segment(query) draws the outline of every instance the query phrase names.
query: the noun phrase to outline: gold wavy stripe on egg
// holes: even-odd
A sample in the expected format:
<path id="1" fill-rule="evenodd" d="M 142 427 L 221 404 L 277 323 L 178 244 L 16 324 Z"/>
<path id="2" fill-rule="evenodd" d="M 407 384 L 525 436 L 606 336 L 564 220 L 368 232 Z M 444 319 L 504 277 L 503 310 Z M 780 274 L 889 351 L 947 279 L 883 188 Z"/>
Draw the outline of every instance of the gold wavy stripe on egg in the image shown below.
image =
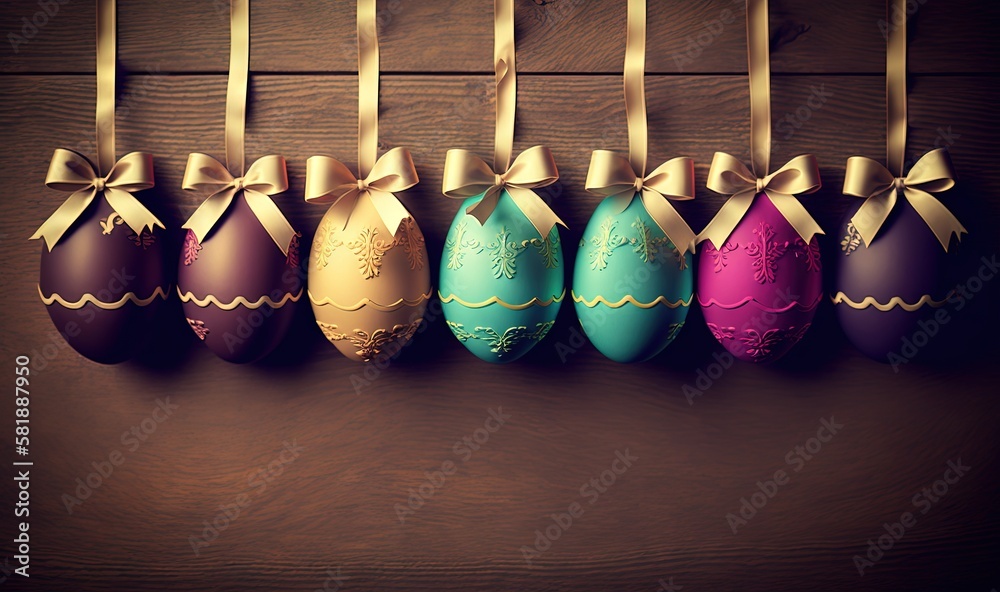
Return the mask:
<path id="1" fill-rule="evenodd" d="M 493 304 L 497 304 L 505 308 L 512 310 L 523 310 L 535 306 L 540 306 L 545 307 L 562 301 L 567 293 L 564 288 L 562 293 L 557 297 L 546 300 L 542 300 L 536 297 L 523 304 L 514 304 L 506 302 L 496 296 L 494 296 L 484 301 L 476 303 L 468 302 L 453 294 L 444 297 L 439 291 L 438 295 L 442 303 L 447 303 L 455 301 L 464 306 L 470 308 L 483 308 Z"/>
<path id="2" fill-rule="evenodd" d="M 680 299 L 676 301 L 670 301 L 664 296 L 660 296 L 648 303 L 639 302 L 636 298 L 631 295 L 627 295 L 615 302 L 611 302 L 602 296 L 598 295 L 595 299 L 588 301 L 584 296 L 579 296 L 572 292 L 574 302 L 581 303 L 589 308 L 593 308 L 599 303 L 615 309 L 619 308 L 629 303 L 643 309 L 650 309 L 661 304 L 673 309 L 689 306 L 694 296 L 693 294 L 686 300 Z"/>
<path id="3" fill-rule="evenodd" d="M 223 310 L 232 310 L 239 306 L 243 306 L 249 309 L 255 309 L 259 308 L 265 304 L 275 309 L 283 307 L 288 301 L 297 302 L 301 297 L 303 293 L 303 287 L 294 295 L 290 293 L 286 293 L 278 302 L 273 301 L 269 296 L 265 295 L 253 302 L 242 296 L 238 296 L 232 301 L 224 304 L 213 295 L 209 295 L 203 299 L 199 299 L 191 292 L 182 293 L 179 286 L 177 290 L 182 302 L 193 302 L 198 306 L 203 308 L 212 304 Z"/>
<path id="4" fill-rule="evenodd" d="M 162 286 L 158 286 L 148 298 L 140 298 L 133 292 L 128 292 L 120 299 L 114 302 L 104 302 L 98 299 L 95 295 L 88 293 L 84 294 L 79 300 L 72 302 L 66 300 L 56 292 L 48 297 L 44 296 L 39 285 L 37 289 L 43 303 L 48 306 L 57 303 L 66 308 L 71 309 L 79 309 L 89 303 L 105 310 L 114 310 L 122 307 L 126 302 L 131 301 L 140 306 L 145 306 L 149 304 L 158 297 L 166 301 L 167 295 L 166 291 Z"/>
<path id="5" fill-rule="evenodd" d="M 354 304 L 349 306 L 342 305 L 335 302 L 329 297 L 325 297 L 318 301 L 312 294 L 310 290 L 308 294 L 311 303 L 318 306 L 332 306 L 340 310 L 349 312 L 359 310 L 365 307 L 370 307 L 383 312 L 391 312 L 403 307 L 414 307 L 430 299 L 434 290 L 430 290 L 426 293 L 412 300 L 401 298 L 394 302 L 386 305 L 380 304 L 366 297 Z"/>
<path id="6" fill-rule="evenodd" d="M 911 304 L 906 302 L 902 297 L 896 296 L 890 298 L 888 302 L 884 304 L 879 302 L 872 296 L 867 296 L 859 302 L 855 302 L 843 292 L 839 292 L 831 298 L 833 304 L 845 304 L 852 308 L 860 310 L 868 308 L 873 306 L 877 309 L 884 312 L 892 309 L 897 306 L 909 312 L 915 311 L 926 305 L 936 308 L 945 305 L 955 292 L 953 289 L 943 300 L 934 300 L 931 296 L 926 294 L 920 297 L 916 303 Z"/>

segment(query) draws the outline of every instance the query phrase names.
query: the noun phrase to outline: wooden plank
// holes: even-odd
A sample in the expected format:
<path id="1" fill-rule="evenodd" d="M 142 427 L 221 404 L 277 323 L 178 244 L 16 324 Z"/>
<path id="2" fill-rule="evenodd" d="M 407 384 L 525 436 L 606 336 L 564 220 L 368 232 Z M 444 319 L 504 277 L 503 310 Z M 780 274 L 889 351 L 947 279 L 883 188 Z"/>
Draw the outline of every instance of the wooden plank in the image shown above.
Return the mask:
<path id="1" fill-rule="evenodd" d="M 492 4 L 485 0 L 383 0 L 379 4 L 383 72 L 492 72 Z M 884 3 L 859 0 L 840 2 L 812 2 L 808 0 L 776 0 L 772 2 L 773 71 L 778 72 L 813 73 L 884 72 L 884 40 L 879 26 L 886 23 Z M 228 3 L 223 0 L 176 0 L 168 3 L 152 0 L 119 3 L 120 59 L 123 67 L 134 72 L 225 72 L 228 67 Z M 624 53 L 625 3 L 596 0 L 520 0 L 517 4 L 518 57 L 521 72 L 557 72 L 620 73 Z M 251 68 L 257 72 L 356 72 L 354 3 L 323 0 L 299 0 L 293 4 L 260 1 L 253 6 Z M 647 68 L 651 72 L 700 72 L 733 73 L 746 72 L 745 4 L 737 0 L 708 0 L 699 2 L 650 2 Z M 51 0 L 60 10 L 49 18 L 34 1 L 0 0 L 5 45 L 0 56 L 0 72 L 92 72 L 94 68 L 94 2 Z M 910 49 L 910 71 L 924 73 L 1000 72 L 1000 52 L 994 38 L 993 24 L 1000 21 L 1000 4 L 975 0 L 914 0 Z M 37 32 L 24 23 L 38 16 Z"/>
<path id="2" fill-rule="evenodd" d="M 477 362 L 451 337 L 433 306 L 429 329 L 405 355 L 377 373 L 342 359 L 317 333 L 306 308 L 278 356 L 249 368 L 225 364 L 197 344 L 175 309 L 155 336 L 157 352 L 117 367 L 96 366 L 61 348 L 34 290 L 40 244 L 25 240 L 62 198 L 41 185 L 53 147 L 87 148 L 93 108 L 93 82 L 90 76 L 6 76 L 0 92 L 0 124 L 6 132 L 0 179 L 9 196 L 0 203 L 0 298 L 5 303 L 0 360 L 29 352 L 41 366 L 33 376 L 32 534 L 37 537 L 35 589 L 128 590 L 317 590 L 338 567 L 347 588 L 433 590 L 493 588 L 525 590 L 658 589 L 660 579 L 693 589 L 801 590 L 804 584 L 841 589 L 990 589 L 1000 518 L 993 503 L 1000 491 L 996 342 L 950 368 L 904 366 L 900 374 L 849 349 L 825 306 L 812 332 L 794 354 L 774 368 L 735 364 L 689 404 L 682 391 L 710 366 L 715 349 L 696 311 L 676 344 L 651 363 L 622 367 L 603 358 L 588 344 L 568 356 L 576 319 L 566 306 L 552 335 L 526 360 L 503 368 Z M 492 145 L 491 76 L 389 75 L 383 80 L 382 144 L 413 149 L 422 184 L 402 197 L 424 228 L 434 271 L 456 203 L 439 194 L 445 150 L 469 147 L 487 157 Z M 556 154 L 563 180 L 553 205 L 572 227 L 563 240 L 573 246 L 597 201 L 581 190 L 591 149 L 627 147 L 618 76 L 529 76 L 521 79 L 517 150 L 545 142 Z M 129 76 L 119 110 L 119 152 L 141 149 L 155 153 L 160 197 L 154 208 L 174 229 L 201 199 L 178 190 L 186 156 L 193 149 L 222 156 L 224 76 Z M 282 153 L 289 159 L 292 189 L 277 201 L 299 226 L 311 232 L 324 212 L 301 201 L 305 158 L 325 151 L 354 164 L 356 119 L 354 76 L 253 76 L 248 154 Z M 850 200 L 839 195 L 844 160 L 851 154 L 882 155 L 884 132 L 881 79 L 875 76 L 787 76 L 774 79 L 774 117 L 797 113 L 819 87 L 830 97 L 791 134 L 777 129 L 775 163 L 808 149 L 820 158 L 826 188 L 803 200 L 825 228 L 833 229 Z M 912 152 L 949 142 L 965 191 L 948 199 L 949 206 L 978 208 L 962 221 L 983 240 L 975 253 L 996 253 L 1000 187 L 992 160 L 1000 125 L 990 90 L 978 76 L 915 77 L 911 94 Z M 713 150 L 745 153 L 748 123 L 746 82 L 743 76 L 650 76 L 651 159 L 691 155 L 702 186 Z M 851 561 L 928 486 L 957 458 L 972 469 L 861 579 Z M 785 457 L 832 417 L 845 426 L 734 536 L 725 518 L 779 469 L 791 469 Z M 167 397 L 179 408 L 81 505 L 67 515 L 63 498 L 114 450 L 128 450 L 120 438 Z M 586 510 L 530 567 L 520 551 L 575 501 Z M 639 458 L 592 506 L 579 490 L 626 450 Z M 396 509 L 449 459 L 460 468 L 401 524 Z M 512 417 L 466 461 L 452 449 L 500 408 Z M 195 556 L 190 541 L 243 493 L 251 503 Z M 261 490 L 246 479 L 278 458 L 287 440 L 305 448 Z M 679 206 L 695 228 L 703 226 L 724 200 L 700 188 L 697 201 Z M 991 330 L 995 323 L 996 284 L 964 315 Z M 0 499 L 14 499 L 14 481 L 2 480 Z M 0 399 L 0 414 L 12 417 L 13 400 Z"/>

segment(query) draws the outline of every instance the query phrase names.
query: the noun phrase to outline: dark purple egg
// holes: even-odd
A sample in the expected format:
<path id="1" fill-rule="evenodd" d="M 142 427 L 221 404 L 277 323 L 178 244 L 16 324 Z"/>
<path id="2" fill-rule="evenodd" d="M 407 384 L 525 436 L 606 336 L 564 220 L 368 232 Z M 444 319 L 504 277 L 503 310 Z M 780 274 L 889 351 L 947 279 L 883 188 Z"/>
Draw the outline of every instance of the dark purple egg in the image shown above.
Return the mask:
<path id="1" fill-rule="evenodd" d="M 150 338 L 154 320 L 170 290 L 164 274 L 162 241 L 165 237 L 163 229 L 144 230 L 138 236 L 126 225 L 103 197 L 98 196 L 93 203 L 50 251 L 43 245 L 41 258 L 39 290 L 53 323 L 69 344 L 82 355 L 96 362 L 108 364 L 118 363 L 133 357 Z"/>
<path id="2" fill-rule="evenodd" d="M 241 363 L 253 362 L 265 356 L 276 348 L 287 332 L 293 318 L 295 303 L 302 297 L 303 285 L 299 264 L 298 235 L 293 239 L 286 256 L 277 246 L 258 220 L 240 191 L 227 211 L 201 244 L 189 230 L 183 243 L 178 274 L 178 288 L 187 322 L 195 333 L 216 355 L 230 362 Z"/>
<path id="3" fill-rule="evenodd" d="M 908 360 L 917 356 L 920 352 L 941 338 L 933 325 L 949 314 L 949 296 L 956 284 L 960 263 L 959 244 L 953 235 L 949 251 L 945 251 L 931 230 L 905 198 L 900 198 L 870 246 L 866 246 L 851 222 L 851 218 L 863 202 L 860 198 L 846 215 L 837 238 L 837 265 L 833 299 L 839 322 L 849 340 L 861 351 L 872 358 L 884 362 L 893 363 L 893 356 Z"/>

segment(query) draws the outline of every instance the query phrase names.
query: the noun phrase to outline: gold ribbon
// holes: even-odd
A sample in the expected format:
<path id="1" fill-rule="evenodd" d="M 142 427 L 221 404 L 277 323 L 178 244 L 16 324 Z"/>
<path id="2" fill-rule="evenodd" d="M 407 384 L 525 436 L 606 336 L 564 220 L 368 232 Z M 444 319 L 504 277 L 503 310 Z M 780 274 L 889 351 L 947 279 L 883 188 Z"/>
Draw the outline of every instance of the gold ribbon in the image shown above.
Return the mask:
<path id="1" fill-rule="evenodd" d="M 462 199 L 485 194 L 479 202 L 467 208 L 466 213 L 472 215 L 483 224 L 495 209 L 504 189 L 543 238 L 547 237 L 555 224 L 566 225 L 533 190 L 553 184 L 558 180 L 558 171 L 550 150 L 543 146 L 535 146 L 524 151 L 516 157 L 512 163 L 516 101 L 516 79 L 514 9 L 513 0 L 494 0 L 494 54 L 496 85 L 496 118 L 493 168 L 472 152 L 460 149 L 449 150 L 446 156 L 443 178 L 442 191 L 449 198 Z"/>
<path id="2" fill-rule="evenodd" d="M 64 202 L 35 232 L 29 239 L 43 238 L 50 252 L 65 233 L 86 210 L 100 192 L 127 226 L 138 235 L 145 229 L 164 228 L 163 223 L 133 196 L 132 192 L 148 189 L 154 187 L 153 160 L 151 154 L 132 152 L 115 161 L 115 95 L 116 73 L 116 0 L 98 0 L 97 37 L 97 71 L 96 138 L 98 161 L 96 166 L 84 155 L 72 150 L 56 149 L 51 160 L 45 183 L 49 188 L 72 193 Z"/>
<path id="3" fill-rule="evenodd" d="M 407 149 L 398 147 L 390 150 L 378 159 L 379 45 L 377 35 L 376 0 L 357 0 L 357 37 L 359 56 L 359 119 L 358 132 L 359 172 L 363 180 L 357 177 L 340 161 L 328 156 L 314 156 L 307 159 L 305 201 L 318 204 L 333 204 L 329 210 L 334 213 L 334 222 L 342 228 L 346 226 L 359 199 L 366 195 L 388 230 L 394 237 L 403 219 L 412 217 L 394 194 L 417 185 L 419 180 L 411 155 Z"/>
<path id="4" fill-rule="evenodd" d="M 385 225 L 394 236 L 403 219 L 410 217 L 409 213 L 393 194 L 416 185 L 419 180 L 409 151 L 398 147 L 389 151 L 376 161 L 365 179 L 360 180 L 340 161 L 328 156 L 314 156 L 307 159 L 305 201 L 318 204 L 333 204 L 330 209 L 334 214 L 334 219 L 341 229 L 346 226 L 357 202 L 363 195 L 368 197 Z"/>
<path id="5" fill-rule="evenodd" d="M 887 11 L 892 23 L 894 9 L 903 21 L 889 28 L 887 43 L 886 95 L 887 111 L 887 168 L 869 158 L 858 156 L 850 157 L 847 162 L 843 193 L 867 199 L 850 220 L 869 247 L 895 205 L 900 192 L 933 232 L 946 252 L 953 233 L 961 240 L 961 235 L 968 232 L 954 215 L 930 193 L 944 192 L 954 186 L 956 176 L 947 149 L 935 149 L 923 155 L 904 178 L 903 174 L 907 133 L 906 54 L 906 0 L 888 0 Z"/>
<path id="6" fill-rule="evenodd" d="M 182 189 L 208 191 L 212 192 L 181 228 L 192 230 L 199 242 L 203 242 L 214 226 L 227 210 L 236 196 L 241 192 L 251 210 L 283 254 L 287 255 L 287 251 L 295 231 L 270 197 L 289 189 L 284 157 L 274 155 L 264 156 L 245 169 L 245 127 L 248 77 L 249 73 L 250 11 L 249 0 L 231 0 L 231 43 L 230 66 L 227 89 L 225 133 L 227 167 L 211 156 L 200 153 L 190 153 L 182 182 Z"/>
<path id="7" fill-rule="evenodd" d="M 138 235 L 145 229 L 151 230 L 155 226 L 164 227 L 161 221 L 138 201 L 131 193 L 153 187 L 153 158 L 150 154 L 135 152 L 126 155 L 113 165 L 107 176 L 101 177 L 87 158 L 78 152 L 60 148 L 55 150 L 50 164 L 45 183 L 51 189 L 72 193 L 57 210 L 40 226 L 31 239 L 43 238 L 50 252 L 64 234 L 86 210 L 99 192 L 129 228 Z"/>
<path id="8" fill-rule="evenodd" d="M 284 157 L 273 155 L 261 157 L 250 166 L 245 176 L 234 178 L 226 167 L 209 155 L 198 153 L 190 153 L 181 186 L 186 190 L 212 191 L 211 195 L 205 200 L 182 227 L 191 230 L 201 243 L 229 207 L 241 190 L 248 205 L 281 252 L 287 255 L 287 250 L 295 231 L 269 196 L 286 191 L 288 183 Z"/>
<path id="9" fill-rule="evenodd" d="M 927 152 L 912 168 L 905 178 L 897 177 L 878 162 L 865 157 L 855 156 L 848 159 L 845 173 L 844 194 L 867 199 L 851 219 L 866 245 L 870 245 L 889 215 L 901 193 L 930 228 L 946 252 L 953 233 L 959 236 L 967 231 L 954 215 L 930 193 L 942 192 L 953 187 L 955 174 L 947 150 L 942 148 Z"/>
<path id="10" fill-rule="evenodd" d="M 814 193 L 822 186 L 815 156 L 808 154 L 797 156 L 773 173 L 770 173 L 771 124 L 768 0 L 747 0 L 748 75 L 750 87 L 751 119 L 751 170 L 733 156 L 720 152 L 715 153 L 706 186 L 713 191 L 731 196 L 698 237 L 696 241 L 711 240 L 716 249 L 721 247 L 749 209 L 758 194 L 765 192 L 775 206 L 800 237 L 808 244 L 815 234 L 825 233 L 794 195 Z"/>
<path id="11" fill-rule="evenodd" d="M 558 172 L 551 152 L 545 146 L 535 146 L 522 152 L 502 174 L 496 174 L 485 161 L 470 151 L 459 149 L 448 150 L 444 169 L 443 194 L 454 199 L 464 199 L 484 193 L 482 200 L 466 208 L 466 213 L 475 217 L 482 225 L 494 211 L 504 189 L 533 225 L 542 238 L 546 238 L 555 224 L 566 225 L 533 190 L 550 185 L 558 179 Z"/>
<path id="12" fill-rule="evenodd" d="M 645 172 L 647 164 L 648 136 L 644 84 L 646 27 L 646 0 L 628 0 L 627 39 L 624 72 L 624 90 L 629 139 L 629 160 L 607 150 L 598 150 L 593 152 L 585 188 L 599 196 L 613 198 L 615 214 L 624 211 L 638 194 L 643 205 L 657 225 L 682 254 L 694 249 L 695 234 L 668 200 L 689 200 L 694 198 L 694 164 L 690 158 L 676 158 L 662 164 L 647 176 Z"/>
<path id="13" fill-rule="evenodd" d="M 694 198 L 694 165 L 692 159 L 684 157 L 674 158 L 662 164 L 645 177 L 639 177 L 626 159 L 611 151 L 597 150 L 593 152 L 585 189 L 601 196 L 614 200 L 614 212 L 619 213 L 628 207 L 636 195 L 640 196 L 643 205 L 654 221 L 682 254 L 694 249 L 695 234 L 668 200 L 689 200 Z"/>

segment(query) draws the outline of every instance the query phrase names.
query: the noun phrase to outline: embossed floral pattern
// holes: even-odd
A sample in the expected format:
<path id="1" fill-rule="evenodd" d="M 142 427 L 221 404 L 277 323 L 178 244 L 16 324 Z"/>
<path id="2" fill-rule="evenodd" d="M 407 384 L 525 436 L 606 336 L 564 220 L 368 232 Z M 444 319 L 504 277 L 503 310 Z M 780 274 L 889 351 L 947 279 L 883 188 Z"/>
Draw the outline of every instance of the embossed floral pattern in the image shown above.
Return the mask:
<path id="1" fill-rule="evenodd" d="M 522 247 L 526 247 L 530 245 L 535 247 L 541 257 L 546 268 L 551 269 L 557 268 L 559 264 L 558 259 L 558 244 L 555 238 L 558 232 L 554 227 L 547 238 L 543 240 L 540 238 L 533 238 L 528 240 L 522 241 Z"/>
<path id="2" fill-rule="evenodd" d="M 132 233 L 127 238 L 133 242 L 136 246 L 142 247 L 145 250 L 156 242 L 155 236 L 144 228 L 140 234 Z"/>
<path id="3" fill-rule="evenodd" d="M 379 276 L 382 263 L 382 258 L 388 250 L 394 246 L 394 241 L 387 242 L 378 238 L 379 232 L 374 228 L 364 228 L 356 239 L 346 244 L 358 257 L 360 263 L 359 270 L 365 279 L 371 279 Z"/>
<path id="4" fill-rule="evenodd" d="M 818 241 L 814 240 L 807 244 L 800 236 L 794 241 L 795 249 L 795 255 L 797 259 L 800 254 L 805 257 L 808 271 L 815 271 L 817 272 L 821 270 L 821 255 Z"/>
<path id="5" fill-rule="evenodd" d="M 788 246 L 788 241 L 782 242 L 772 240 L 775 234 L 771 226 L 765 222 L 761 222 L 758 229 L 753 230 L 758 239 L 746 246 L 745 251 L 753 260 L 752 265 L 755 280 L 761 283 L 773 283 L 775 279 L 775 274 L 777 267 L 777 259 L 784 255 Z"/>
<path id="6" fill-rule="evenodd" d="M 539 341 L 544 338 L 556 321 L 549 321 L 536 324 L 534 328 L 530 330 L 527 326 L 517 326 L 508 328 L 502 333 L 490 327 L 477 326 L 471 332 L 465 329 L 463 324 L 450 321 L 445 321 L 459 340 L 464 343 L 471 339 L 485 341 L 491 352 L 497 354 L 497 358 L 502 358 L 509 353 L 522 342 L 526 340 Z"/>
<path id="7" fill-rule="evenodd" d="M 510 231 L 503 225 L 496 239 L 487 246 L 489 250 L 492 261 L 492 268 L 494 277 L 498 279 L 505 277 L 511 280 L 516 274 L 516 257 L 527 247 L 517 243 L 510 239 Z"/>
<path id="8" fill-rule="evenodd" d="M 124 220 L 117 212 L 112 211 L 108 218 L 100 220 L 100 222 L 102 229 L 102 234 L 107 235 L 111 234 L 115 226 L 123 224 Z"/>
<path id="9" fill-rule="evenodd" d="M 328 219 L 324 219 L 317 231 L 317 238 L 313 241 L 312 260 L 314 261 L 316 270 L 322 269 L 329 264 L 329 260 L 336 248 L 342 246 L 343 242 L 337 238 L 337 230 L 332 221 Z"/>
<path id="10" fill-rule="evenodd" d="M 730 242 L 726 242 L 721 249 L 716 249 L 711 243 L 707 243 L 705 248 L 712 258 L 713 262 L 713 267 L 714 273 L 720 273 L 724 268 L 728 266 L 728 254 L 737 249 L 739 245 Z"/>
<path id="11" fill-rule="evenodd" d="M 394 242 L 392 246 L 401 245 L 407 257 L 411 270 L 417 270 L 422 269 L 424 262 L 423 252 L 424 250 L 425 240 L 412 217 L 408 217 L 403 220 L 396 234 Z"/>
<path id="12" fill-rule="evenodd" d="M 742 344 L 744 353 L 754 362 L 760 362 L 768 360 L 773 356 L 776 349 L 786 343 L 792 345 L 801 340 L 811 326 L 808 322 L 800 327 L 790 326 L 786 329 L 776 328 L 769 329 L 762 332 L 755 329 L 745 329 L 739 332 L 735 327 L 721 327 L 711 323 L 706 323 L 714 338 L 725 346 L 725 341 L 735 341 Z M 733 353 L 737 352 L 733 348 L 739 345 L 727 346 Z"/>
<path id="13" fill-rule="evenodd" d="M 204 321 L 188 318 L 187 317 L 187 321 L 194 332 L 199 339 L 203 341 L 205 340 L 210 331 L 205 325 Z"/>
<path id="14" fill-rule="evenodd" d="M 841 248 L 845 255 L 849 255 L 861 245 L 862 241 L 862 237 L 852 222 L 848 222 L 846 230 L 846 234 L 841 241 Z"/>
<path id="15" fill-rule="evenodd" d="M 423 319 L 418 319 L 412 323 L 394 325 L 391 330 L 378 329 L 370 333 L 357 328 L 350 333 L 339 333 L 337 325 L 317 321 L 318 325 L 328 340 L 332 342 L 345 340 L 358 349 L 354 353 L 364 361 L 368 362 L 386 352 L 386 348 L 392 343 L 409 340 L 416 332 Z"/>
<path id="16" fill-rule="evenodd" d="M 608 259 L 616 249 L 629 243 L 627 238 L 615 232 L 615 228 L 616 224 L 613 218 L 609 217 L 601 224 L 599 233 L 589 240 L 595 248 L 589 254 L 592 269 L 598 270 L 602 270 L 606 268 L 608 264 Z"/>
<path id="17" fill-rule="evenodd" d="M 190 265 L 198 259 L 198 254 L 203 248 L 193 231 L 189 229 L 185 237 L 182 250 L 184 265 Z"/>
<path id="18" fill-rule="evenodd" d="M 476 252 L 482 252 L 482 247 L 478 240 L 466 238 L 466 222 L 463 221 L 456 225 L 453 235 L 446 243 L 445 248 L 447 252 L 448 259 L 447 268 L 456 270 L 461 268 L 467 249 Z"/>
<path id="19" fill-rule="evenodd" d="M 298 267 L 300 262 L 299 254 L 301 232 L 297 232 L 292 236 L 287 249 L 286 264 L 291 267 Z"/>
<path id="20" fill-rule="evenodd" d="M 720 327 L 713 323 L 706 323 L 707 326 L 715 339 L 720 342 L 733 339 L 736 331 L 736 327 Z"/>

